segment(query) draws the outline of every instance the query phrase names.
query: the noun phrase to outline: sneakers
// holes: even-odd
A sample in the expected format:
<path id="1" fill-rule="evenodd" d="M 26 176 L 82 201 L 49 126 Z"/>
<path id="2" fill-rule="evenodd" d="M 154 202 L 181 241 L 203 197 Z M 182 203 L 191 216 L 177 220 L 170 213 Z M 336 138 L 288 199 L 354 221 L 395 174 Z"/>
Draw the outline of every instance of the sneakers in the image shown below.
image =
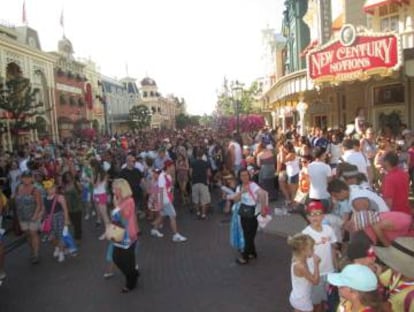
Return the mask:
<path id="1" fill-rule="evenodd" d="M 172 240 L 174 242 L 183 242 L 187 241 L 187 238 L 178 233 L 177 233 L 173 235 Z"/>
<path id="2" fill-rule="evenodd" d="M 59 247 L 55 247 L 53 254 L 54 259 L 55 258 L 58 258 L 60 251 Z"/>
<path id="3" fill-rule="evenodd" d="M 58 257 L 58 262 L 60 263 L 64 261 L 65 259 L 65 257 L 64 252 L 59 252 Z"/>
<path id="4" fill-rule="evenodd" d="M 85 221 L 88 221 L 90 217 L 89 214 L 86 214 L 84 218 Z"/>
<path id="5" fill-rule="evenodd" d="M 98 239 L 101 241 L 105 239 L 106 237 L 106 233 L 103 233 Z"/>
<path id="6" fill-rule="evenodd" d="M 160 238 L 164 237 L 164 233 L 163 235 L 159 230 L 155 229 L 151 229 L 151 233 L 150 231 L 151 236 L 158 237 L 156 238 Z"/>
<path id="7" fill-rule="evenodd" d="M 103 274 L 104 279 L 109 279 L 113 277 L 114 277 L 115 274 L 112 272 L 106 272 L 105 274 L 104 272 L 104 276 Z"/>

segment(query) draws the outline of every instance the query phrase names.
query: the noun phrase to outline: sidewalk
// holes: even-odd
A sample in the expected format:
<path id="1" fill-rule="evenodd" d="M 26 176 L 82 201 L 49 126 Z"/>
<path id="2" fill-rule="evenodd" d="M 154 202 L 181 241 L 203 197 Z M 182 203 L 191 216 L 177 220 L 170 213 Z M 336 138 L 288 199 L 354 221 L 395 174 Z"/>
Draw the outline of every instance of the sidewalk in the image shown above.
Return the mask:
<path id="1" fill-rule="evenodd" d="M 272 213 L 272 219 L 268 225 L 262 231 L 269 234 L 275 234 L 283 237 L 287 237 L 295 234 L 302 231 L 307 225 L 307 224 L 303 217 L 296 213 L 287 215 L 274 215 L 274 208 L 278 208 L 281 207 L 281 202 L 279 201 L 269 203 Z"/>

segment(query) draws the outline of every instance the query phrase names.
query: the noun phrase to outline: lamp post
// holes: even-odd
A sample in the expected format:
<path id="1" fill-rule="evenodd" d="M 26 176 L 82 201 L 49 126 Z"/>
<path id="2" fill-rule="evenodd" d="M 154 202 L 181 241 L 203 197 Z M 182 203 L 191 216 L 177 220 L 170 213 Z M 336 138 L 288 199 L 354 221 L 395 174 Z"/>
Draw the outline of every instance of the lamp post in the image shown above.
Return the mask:
<path id="1" fill-rule="evenodd" d="M 233 82 L 231 87 L 232 91 L 232 97 L 234 101 L 234 107 L 236 115 L 236 131 L 238 135 L 240 132 L 240 108 L 243 92 L 243 84 L 236 80 L 237 81 Z"/>
<path id="2" fill-rule="evenodd" d="M 300 135 L 302 136 L 306 135 L 305 130 L 305 114 L 308 108 L 308 104 L 303 101 L 304 100 L 302 96 L 299 100 L 299 102 L 296 107 L 296 109 L 299 113 L 300 123 Z"/>

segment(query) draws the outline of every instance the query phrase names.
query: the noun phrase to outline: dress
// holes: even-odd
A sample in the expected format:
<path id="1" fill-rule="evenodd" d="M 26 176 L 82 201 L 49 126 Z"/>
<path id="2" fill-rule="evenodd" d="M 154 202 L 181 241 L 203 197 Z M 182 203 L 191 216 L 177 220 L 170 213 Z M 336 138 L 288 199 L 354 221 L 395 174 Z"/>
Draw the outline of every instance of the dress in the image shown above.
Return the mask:
<path id="1" fill-rule="evenodd" d="M 36 209 L 36 200 L 34 194 L 35 188 L 34 190 L 34 186 L 32 190 L 29 194 L 17 194 L 15 199 L 16 205 L 16 210 L 18 218 L 20 222 L 31 222 L 33 216 Z"/>
<path id="2" fill-rule="evenodd" d="M 291 265 L 291 278 L 292 290 L 290 294 L 289 301 L 292 307 L 298 310 L 303 311 L 313 311 L 313 306 L 311 298 L 311 293 L 312 285 L 307 279 L 303 277 L 299 277 L 294 274 L 294 269 L 295 261 Z M 309 268 L 312 270 L 313 272 L 313 268 Z"/>
<path id="3" fill-rule="evenodd" d="M 265 158 L 260 160 L 260 165 L 261 163 L 259 174 L 259 184 L 264 190 L 268 192 L 269 199 L 270 201 L 277 200 L 278 195 L 275 186 L 275 157 L 273 156 L 271 157 Z"/>

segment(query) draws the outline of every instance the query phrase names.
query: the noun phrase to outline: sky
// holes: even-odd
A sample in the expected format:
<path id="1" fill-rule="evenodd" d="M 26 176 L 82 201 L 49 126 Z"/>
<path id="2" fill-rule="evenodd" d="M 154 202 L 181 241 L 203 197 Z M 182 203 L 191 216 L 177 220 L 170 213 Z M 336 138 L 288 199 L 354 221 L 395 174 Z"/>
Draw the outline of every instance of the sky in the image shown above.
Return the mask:
<path id="1" fill-rule="evenodd" d="M 261 30 L 269 26 L 280 32 L 284 0 L 278 0 L 119 0 L 115 1 L 81 0 L 25 0 L 27 24 L 38 31 L 43 51 L 57 51 L 57 43 L 63 34 L 60 24 L 60 17 L 63 9 L 65 35 L 72 43 L 76 57 L 90 58 L 97 63 L 103 75 L 120 78 L 125 77 L 127 73 L 139 81 L 148 75 L 156 81 L 162 95 L 172 94 L 186 99 L 188 114 L 211 114 L 216 103 L 217 91 L 221 86 L 225 77 L 230 80 L 239 80 L 247 85 L 264 74 L 264 69 L 261 59 L 263 51 Z M 0 21 L 5 21 L 17 26 L 22 25 L 23 0 L 0 0 Z"/>

